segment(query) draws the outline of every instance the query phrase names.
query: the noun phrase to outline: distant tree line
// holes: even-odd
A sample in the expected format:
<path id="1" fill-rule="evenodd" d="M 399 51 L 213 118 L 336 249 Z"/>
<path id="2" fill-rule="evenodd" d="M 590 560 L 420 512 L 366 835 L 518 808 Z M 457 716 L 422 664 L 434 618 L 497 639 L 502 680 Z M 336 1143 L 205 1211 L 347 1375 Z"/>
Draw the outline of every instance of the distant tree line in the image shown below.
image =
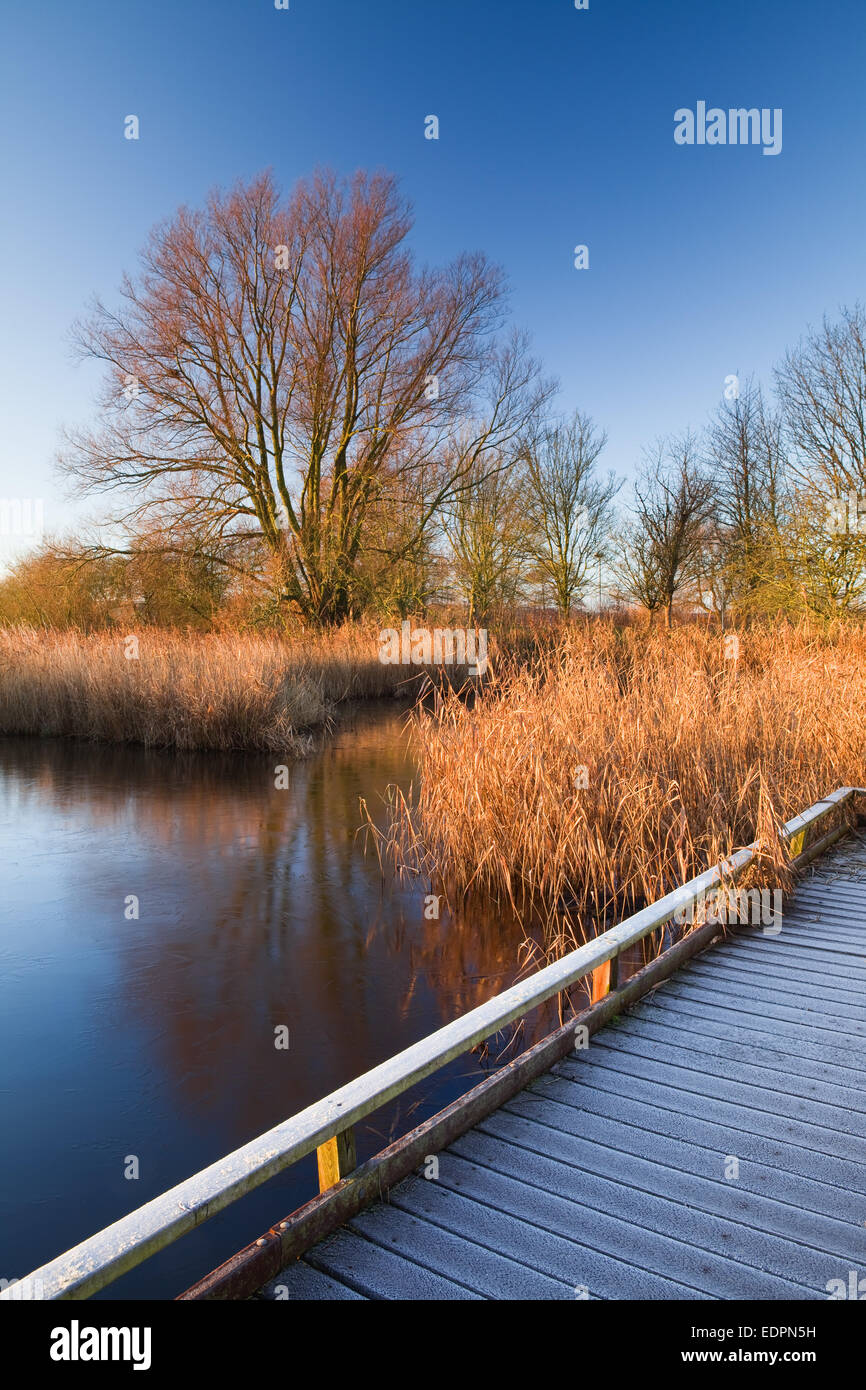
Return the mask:
<path id="1" fill-rule="evenodd" d="M 482 254 L 464 255 L 442 269 L 417 268 L 406 246 L 412 218 L 391 176 L 318 172 L 283 200 L 268 174 L 177 214 L 152 232 L 137 276 L 124 279 L 118 307 L 97 305 L 75 333 L 81 354 L 105 368 L 98 426 L 69 435 L 59 465 L 79 493 L 121 499 L 95 539 L 47 542 L 0 581 L 0 621 L 94 626 L 131 620 L 204 628 L 217 624 L 336 624 L 365 615 L 412 617 L 436 605 L 459 604 L 474 624 L 529 605 L 569 617 L 607 596 L 670 622 L 674 609 L 714 614 L 722 624 L 780 612 L 831 618 L 861 612 L 866 598 L 866 318 L 860 305 L 807 334 L 776 371 L 772 399 L 750 378 L 729 388 L 707 428 L 662 438 L 643 454 L 632 488 L 602 466 L 607 434 L 581 409 L 563 418 L 554 409 L 556 387 L 530 353 L 525 335 L 507 328 L 504 276 Z"/>

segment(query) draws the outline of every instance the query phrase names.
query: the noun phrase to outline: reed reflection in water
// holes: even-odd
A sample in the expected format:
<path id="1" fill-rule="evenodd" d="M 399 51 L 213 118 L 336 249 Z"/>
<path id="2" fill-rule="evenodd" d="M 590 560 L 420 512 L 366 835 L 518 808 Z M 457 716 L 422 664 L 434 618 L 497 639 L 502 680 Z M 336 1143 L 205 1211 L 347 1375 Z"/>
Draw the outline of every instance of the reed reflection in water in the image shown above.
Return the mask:
<path id="1" fill-rule="evenodd" d="M 404 731 L 406 715 L 390 705 L 357 715 L 305 762 L 289 763 L 288 788 L 277 790 L 274 755 L 181 754 L 43 739 L 0 739 L 0 861 L 4 865 L 0 932 L 0 1087 L 6 1136 L 0 1156 L 0 1275 L 18 1277 L 513 982 L 523 931 L 501 905 L 473 903 L 456 915 L 426 920 L 423 900 L 431 885 L 384 881 L 375 854 L 364 852 L 359 798 L 383 824 L 387 785 L 409 786 L 415 772 Z M 311 1157 L 113 1286 L 110 1297 L 171 1297 L 315 1192 L 315 1164 Z M 466 1056 L 360 1127 L 358 1157 L 365 1157 L 476 1082 L 496 1056 Z M 289 1050 L 276 1049 L 275 1029 L 289 1028 Z M 131 1156 L 138 1158 L 139 1179 L 125 1178 Z"/>

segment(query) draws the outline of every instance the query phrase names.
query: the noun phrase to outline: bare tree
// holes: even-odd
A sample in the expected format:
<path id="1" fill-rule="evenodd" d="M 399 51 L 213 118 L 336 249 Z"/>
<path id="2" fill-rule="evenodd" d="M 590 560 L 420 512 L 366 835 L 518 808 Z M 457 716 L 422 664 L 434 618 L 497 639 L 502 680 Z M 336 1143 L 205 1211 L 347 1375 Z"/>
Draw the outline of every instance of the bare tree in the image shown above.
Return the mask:
<path id="1" fill-rule="evenodd" d="M 525 507 L 525 481 L 514 459 L 502 458 L 499 469 L 470 477 L 445 510 L 443 527 L 451 548 L 452 568 L 457 589 L 469 606 L 469 624 L 487 620 L 494 606 L 515 603 L 524 578 L 529 543 Z"/>
<path id="2" fill-rule="evenodd" d="M 441 520 L 437 517 L 419 527 L 419 518 L 426 514 L 429 501 L 425 488 L 426 477 L 419 473 L 410 488 L 408 478 L 404 483 L 400 507 L 387 500 L 372 504 L 365 523 L 364 550 L 359 562 L 357 589 L 361 594 L 365 608 L 378 612 L 383 617 L 397 615 L 402 619 L 414 615 L 423 615 L 431 601 L 442 595 L 446 582 L 447 563 L 441 549 Z"/>
<path id="3" fill-rule="evenodd" d="M 541 579 L 550 581 L 559 613 L 566 618 L 587 585 L 590 565 L 610 557 L 609 534 L 613 499 L 622 484 L 611 472 L 604 481 L 596 476 L 595 465 L 607 441 L 606 433 L 597 429 L 590 416 L 577 411 L 567 420 L 541 427 L 525 442 L 522 451 L 526 475 L 525 507 L 530 529 L 530 551 Z"/>
<path id="4" fill-rule="evenodd" d="M 776 375 L 790 450 L 793 485 L 786 500 L 786 523 L 778 538 L 783 602 L 829 618 L 861 607 L 866 589 L 866 312 L 859 303 L 853 309 L 844 309 L 836 323 L 825 318 L 820 329 L 810 331 L 797 349 L 787 354 Z"/>
<path id="5" fill-rule="evenodd" d="M 711 516 L 704 525 L 703 530 L 700 561 L 696 568 L 695 581 L 696 594 L 700 606 L 710 614 L 718 616 L 722 631 L 726 630 L 729 611 L 736 598 L 734 554 L 729 531 L 717 518 Z"/>
<path id="6" fill-rule="evenodd" d="M 759 605 L 773 574 L 774 558 L 784 501 L 785 465 L 781 418 L 767 406 L 760 388 L 750 378 L 735 398 L 722 402 L 707 432 L 706 451 L 708 469 L 713 480 L 715 500 L 714 519 L 706 552 L 707 566 L 703 578 L 718 602 L 734 602 L 744 611 Z"/>
<path id="7" fill-rule="evenodd" d="M 843 309 L 841 319 L 834 324 L 825 318 L 821 329 L 811 331 L 797 349 L 788 353 L 776 374 L 777 389 L 782 403 L 792 448 L 792 467 L 800 482 L 827 498 L 846 498 L 850 490 L 866 494 L 866 313 L 859 303 L 852 309 Z"/>
<path id="8" fill-rule="evenodd" d="M 126 492 L 131 504 L 114 519 L 161 537 L 169 550 L 191 526 L 225 564 L 258 563 L 264 550 L 282 594 L 310 619 L 339 622 L 359 607 L 358 576 L 372 513 L 406 506 L 424 475 L 423 502 L 384 561 L 398 565 L 416 546 L 430 520 L 466 478 L 515 439 L 548 394 L 519 334 L 502 343 L 504 289 L 501 273 L 480 254 L 464 255 L 442 270 L 416 269 L 405 244 L 413 221 L 392 176 L 358 174 L 348 181 L 321 171 L 282 201 L 269 174 L 210 198 L 202 211 L 183 210 L 152 233 L 138 278 L 123 281 L 121 309 L 114 313 L 99 304 L 77 334 L 82 354 L 108 364 L 102 429 L 75 435 L 61 463 L 83 488 Z"/>
<path id="9" fill-rule="evenodd" d="M 661 558 L 652 536 L 640 523 L 633 520 L 623 523 L 623 541 L 618 568 L 619 580 L 616 589 L 616 597 L 621 600 L 638 602 L 645 609 L 652 625 L 656 613 L 664 607 L 665 596 Z"/>
<path id="10" fill-rule="evenodd" d="M 706 542 L 706 527 L 712 512 L 713 484 L 698 463 L 697 441 L 690 432 L 660 443 L 644 461 L 635 490 L 635 522 L 628 535 L 622 562 L 625 595 L 635 598 L 647 608 L 651 621 L 655 612 L 663 608 L 669 628 L 674 600 L 684 587 L 696 579 Z"/>
<path id="11" fill-rule="evenodd" d="M 866 516 L 860 516 L 848 499 L 830 508 L 812 486 L 794 486 L 787 492 L 782 522 L 778 530 L 772 582 L 776 608 L 793 613 L 804 613 L 824 619 L 835 619 L 863 611 L 866 600 Z"/>

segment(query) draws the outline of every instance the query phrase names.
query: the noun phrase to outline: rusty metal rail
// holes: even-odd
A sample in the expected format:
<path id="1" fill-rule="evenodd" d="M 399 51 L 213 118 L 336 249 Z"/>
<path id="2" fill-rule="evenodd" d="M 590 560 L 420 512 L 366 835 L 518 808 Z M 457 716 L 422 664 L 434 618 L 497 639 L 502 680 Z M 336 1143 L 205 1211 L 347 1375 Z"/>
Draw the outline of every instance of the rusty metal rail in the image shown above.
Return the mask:
<path id="1" fill-rule="evenodd" d="M 35 1297 L 50 1299 L 82 1299 L 93 1295 L 154 1254 L 313 1151 L 318 1150 L 320 1181 L 323 1190 L 339 1183 L 354 1167 L 353 1125 L 430 1074 L 588 975 L 593 977 L 593 1001 L 611 992 L 618 956 L 672 919 L 675 914 L 736 880 L 754 859 L 757 847 L 754 843 L 555 962 L 442 1028 L 181 1183 L 30 1274 L 0 1295 L 0 1299 Z M 844 786 L 787 823 L 781 832 L 793 857 L 805 863 L 844 833 L 845 825 L 834 827 L 807 851 L 806 843 L 816 824 L 866 790 Z M 626 985 L 621 997 L 634 992 Z"/>

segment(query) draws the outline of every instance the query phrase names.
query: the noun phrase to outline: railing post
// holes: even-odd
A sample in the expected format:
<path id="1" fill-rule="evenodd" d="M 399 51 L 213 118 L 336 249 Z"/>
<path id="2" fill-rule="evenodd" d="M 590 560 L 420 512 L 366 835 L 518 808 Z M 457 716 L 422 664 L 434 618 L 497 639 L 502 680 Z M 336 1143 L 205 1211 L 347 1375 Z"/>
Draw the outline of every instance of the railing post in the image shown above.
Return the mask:
<path id="1" fill-rule="evenodd" d="M 805 827 L 791 838 L 788 843 L 789 855 L 791 859 L 798 857 L 804 850 L 809 827 Z"/>
<path id="2" fill-rule="evenodd" d="M 618 952 L 609 963 L 609 969 L 608 992 L 613 992 L 618 989 L 620 982 L 620 956 Z"/>
<path id="3" fill-rule="evenodd" d="M 619 984 L 619 953 L 592 972 L 592 981 L 591 1004 L 598 1002 L 609 993 L 617 989 Z"/>
<path id="4" fill-rule="evenodd" d="M 353 1171 L 357 1165 L 354 1129 L 350 1127 L 336 1135 L 317 1149 L 319 1188 L 320 1194 L 335 1186 L 343 1178 Z"/>

